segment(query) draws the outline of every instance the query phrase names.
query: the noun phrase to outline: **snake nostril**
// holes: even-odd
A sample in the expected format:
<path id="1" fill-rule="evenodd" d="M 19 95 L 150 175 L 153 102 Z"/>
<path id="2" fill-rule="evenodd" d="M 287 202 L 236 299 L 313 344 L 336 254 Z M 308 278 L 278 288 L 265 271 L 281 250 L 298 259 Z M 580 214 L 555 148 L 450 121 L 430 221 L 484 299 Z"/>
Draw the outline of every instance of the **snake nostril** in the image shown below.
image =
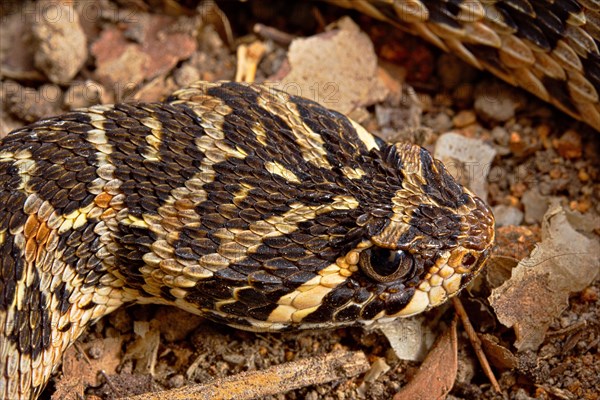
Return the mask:
<path id="1" fill-rule="evenodd" d="M 476 263 L 477 259 L 473 254 L 469 253 L 468 253 L 463 257 L 462 262 L 463 266 L 467 268 L 469 268 L 473 266 Z"/>

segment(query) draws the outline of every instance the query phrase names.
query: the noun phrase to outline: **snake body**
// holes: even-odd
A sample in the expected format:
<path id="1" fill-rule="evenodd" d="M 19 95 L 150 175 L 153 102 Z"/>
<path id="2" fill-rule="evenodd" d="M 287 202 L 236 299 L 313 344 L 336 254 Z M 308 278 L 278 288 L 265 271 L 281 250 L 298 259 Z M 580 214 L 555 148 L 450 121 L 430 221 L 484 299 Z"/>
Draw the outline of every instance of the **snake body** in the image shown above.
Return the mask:
<path id="1" fill-rule="evenodd" d="M 600 132 L 600 2 L 596 0 L 468 0 L 446 1 L 422 0 L 329 0 L 334 4 L 357 9 L 375 18 L 389 22 L 408 32 L 421 36 L 441 49 L 451 52 L 475 67 L 489 71 L 510 84 L 521 87 L 573 117 L 583 121 Z"/>
<path id="2" fill-rule="evenodd" d="M 488 207 L 448 174 L 443 165 L 422 148 L 406 143 L 386 144 L 344 116 L 309 101 L 258 85 L 223 83 L 199 83 L 172 95 L 164 102 L 96 106 L 40 121 L 11 133 L 0 142 L 0 398 L 36 398 L 59 363 L 62 353 L 91 323 L 123 305 L 136 302 L 173 305 L 238 328 L 259 331 L 331 327 L 417 314 L 437 305 L 454 295 L 482 269 L 494 239 L 494 219 Z M 516 85 L 520 85 L 599 130 L 598 2 L 594 1 L 554 0 L 460 1 L 358 0 L 338 1 L 413 32 Z"/>
<path id="3" fill-rule="evenodd" d="M 311 101 L 256 85 L 225 82 L 200 83 L 176 93 L 164 102 L 97 106 L 41 121 L 13 132 L 1 141 L 0 158 L 0 387 L 5 398 L 26 398 L 38 395 L 66 348 L 80 335 L 87 325 L 124 304 L 132 302 L 170 304 L 238 328 L 256 330 L 332 327 L 385 318 L 412 315 L 436 306 L 455 294 L 482 269 L 494 237 L 494 219 L 488 207 L 449 175 L 443 165 L 422 148 L 409 144 L 385 144 L 339 113 L 324 108 Z"/>

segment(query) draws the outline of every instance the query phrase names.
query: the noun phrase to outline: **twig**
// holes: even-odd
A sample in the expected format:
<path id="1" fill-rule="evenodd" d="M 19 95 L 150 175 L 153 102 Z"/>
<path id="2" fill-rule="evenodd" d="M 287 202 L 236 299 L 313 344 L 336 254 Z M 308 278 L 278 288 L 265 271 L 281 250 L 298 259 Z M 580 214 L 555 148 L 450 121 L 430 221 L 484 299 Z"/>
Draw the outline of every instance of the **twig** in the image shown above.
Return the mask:
<path id="1" fill-rule="evenodd" d="M 310 385 L 319 384 L 352 377 L 367 371 L 370 367 L 364 352 L 336 351 L 325 355 L 317 356 L 275 366 L 262 371 L 253 371 L 215 380 L 210 384 L 192 385 L 183 388 L 125 398 L 121 400 L 222 400 L 235 398 L 237 400 L 253 399 L 285 392 Z"/>
<path id="2" fill-rule="evenodd" d="M 545 337 L 550 337 L 561 336 L 571 332 L 583 329 L 587 327 L 587 321 L 583 320 L 566 327 L 558 330 L 548 332 Z"/>
<path id="3" fill-rule="evenodd" d="M 238 46 L 237 53 L 238 64 L 237 65 L 235 79 L 236 82 L 253 82 L 255 78 L 258 65 L 266 51 L 265 45 L 261 41 L 256 41 L 249 45 L 242 44 Z"/>
<path id="4" fill-rule="evenodd" d="M 265 39 L 269 39 L 281 45 L 287 46 L 297 37 L 290 34 L 269 26 L 260 23 L 256 23 L 253 28 L 253 32 L 259 36 Z"/>
<path id="5" fill-rule="evenodd" d="M 482 348 L 481 342 L 478 336 L 470 322 L 467 314 L 461 302 L 458 297 L 454 297 L 452 300 L 456 311 L 460 318 L 462 323 L 474 349 L 478 359 L 482 367 L 492 386 L 497 393 L 501 393 L 501 389 L 490 366 L 486 356 Z"/>

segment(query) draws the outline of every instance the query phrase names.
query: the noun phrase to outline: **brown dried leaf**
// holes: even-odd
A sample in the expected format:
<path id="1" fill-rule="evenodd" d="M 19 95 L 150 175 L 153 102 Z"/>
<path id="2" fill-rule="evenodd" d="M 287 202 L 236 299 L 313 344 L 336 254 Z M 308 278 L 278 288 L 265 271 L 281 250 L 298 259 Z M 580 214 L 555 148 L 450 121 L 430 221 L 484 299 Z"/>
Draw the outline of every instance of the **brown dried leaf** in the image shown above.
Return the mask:
<path id="1" fill-rule="evenodd" d="M 62 369 L 62 376 L 55 381 L 56 390 L 52 396 L 53 400 L 58 399 L 65 400 L 84 398 L 84 388 L 90 386 L 97 386 L 101 383 L 98 378 L 99 371 L 103 371 L 107 374 L 114 374 L 121 360 L 121 348 L 123 340 L 120 336 L 116 338 L 109 338 L 99 339 L 77 346 L 73 346 L 68 349 L 63 356 Z M 92 354 L 95 357 L 88 357 L 81 353 Z"/>
<path id="2" fill-rule="evenodd" d="M 190 57 L 195 51 L 197 47 L 196 40 L 190 35 L 180 32 L 175 32 L 169 29 L 178 19 L 166 16 L 139 13 L 127 26 L 127 31 L 123 31 L 120 27 L 107 28 L 91 46 L 91 51 L 95 58 L 97 67 L 95 72 L 96 80 L 103 84 L 106 88 L 118 94 L 123 92 L 124 88 L 133 88 L 145 80 L 150 80 L 158 76 L 165 75 L 174 68 L 179 61 Z M 134 43 L 128 40 L 128 36 L 135 35 L 138 43 Z"/>
<path id="3" fill-rule="evenodd" d="M 437 399 L 441 400 L 446 398 L 453 386 L 456 379 L 458 366 L 457 351 L 457 340 L 456 321 L 455 319 L 449 329 L 440 336 L 419 369 L 418 373 L 414 377 L 403 389 L 394 396 L 393 400 Z"/>
<path id="4" fill-rule="evenodd" d="M 509 327 L 514 327 L 517 338 L 515 345 L 519 350 L 537 349 L 543 341 L 549 325 L 568 305 L 568 297 L 571 292 L 581 291 L 592 282 L 600 269 L 600 242 L 596 239 L 591 239 L 575 230 L 569 221 L 565 212 L 560 205 L 553 203 L 544 217 L 542 232 L 542 241 L 528 258 L 521 261 L 513 271 L 510 279 L 501 286 L 493 290 L 489 300 L 497 315 L 500 322 Z"/>
<path id="5" fill-rule="evenodd" d="M 479 336 L 485 353 L 490 362 L 494 367 L 502 369 L 515 369 L 518 365 L 518 360 L 514 354 L 510 350 L 498 343 L 498 340 L 494 335 L 484 334 Z"/>

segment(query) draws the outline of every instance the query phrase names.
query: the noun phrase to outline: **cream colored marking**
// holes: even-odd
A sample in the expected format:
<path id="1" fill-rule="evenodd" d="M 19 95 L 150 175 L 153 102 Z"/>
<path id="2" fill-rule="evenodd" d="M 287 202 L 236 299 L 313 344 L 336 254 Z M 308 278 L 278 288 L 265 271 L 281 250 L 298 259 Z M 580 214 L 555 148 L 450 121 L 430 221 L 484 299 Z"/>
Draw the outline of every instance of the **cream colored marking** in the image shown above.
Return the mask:
<path id="1" fill-rule="evenodd" d="M 445 301 L 448 297 L 446 292 L 444 288 L 440 286 L 436 286 L 438 287 L 432 287 L 428 293 L 429 301 L 429 307 L 433 307 L 438 305 Z"/>
<path id="2" fill-rule="evenodd" d="M 292 315 L 298 310 L 294 307 L 289 305 L 279 305 L 271 312 L 266 322 L 273 323 L 287 323 L 292 320 Z"/>
<path id="3" fill-rule="evenodd" d="M 156 162 L 160 161 L 160 156 L 159 152 L 160 146 L 162 142 L 163 132 L 163 127 L 161 122 L 157 119 L 153 117 L 145 117 L 139 121 L 145 126 L 151 129 L 152 133 L 146 136 L 146 141 L 148 144 L 143 154 L 144 158 L 150 161 L 154 161 Z"/>
<path id="4" fill-rule="evenodd" d="M 424 281 L 420 283 L 418 287 L 418 290 L 425 292 L 428 292 L 431 288 L 431 287 L 428 281 Z"/>
<path id="5" fill-rule="evenodd" d="M 265 110 L 276 115 L 285 121 L 291 129 L 296 141 L 299 150 L 304 160 L 321 168 L 332 169 L 327 158 L 327 152 L 324 147 L 324 140 L 320 135 L 313 131 L 305 124 L 293 103 L 289 102 L 289 96 L 284 93 L 266 89 L 258 91 L 258 95 L 257 103 Z M 287 106 L 287 110 L 282 108 Z"/>
<path id="6" fill-rule="evenodd" d="M 106 187 L 109 181 L 114 180 L 115 167 L 109 162 L 109 156 L 113 151 L 113 146 L 108 143 L 106 132 L 103 128 L 103 123 L 106 119 L 104 115 L 91 113 L 89 115 L 92 120 L 92 125 L 96 127 L 86 133 L 86 140 L 96 148 L 96 157 L 98 165 L 96 171 L 97 177 L 92 184 L 87 187 L 90 193 L 97 195 L 103 194 L 108 195 L 117 195 Z M 101 206 L 96 210 L 102 210 Z M 96 215 L 96 212 L 88 214 Z M 107 110 L 113 107 L 106 107 Z M 119 180 L 118 189 L 121 183 Z"/>
<path id="7" fill-rule="evenodd" d="M 292 314 L 291 319 L 293 323 L 298 323 L 302 321 L 305 317 L 309 315 L 315 311 L 319 308 L 319 305 L 313 307 L 305 309 L 298 310 Z"/>
<path id="8" fill-rule="evenodd" d="M 30 151 L 25 149 L 26 150 L 19 150 L 15 153 L 4 151 L 0 152 L 0 162 L 12 161 L 21 160 L 30 160 L 33 162 L 31 159 L 32 155 Z"/>
<path id="9" fill-rule="evenodd" d="M 435 263 L 435 267 L 439 268 L 443 268 L 444 266 L 449 264 L 449 261 L 454 253 L 449 251 L 445 251 L 445 252 L 441 254 Z"/>
<path id="10" fill-rule="evenodd" d="M 87 112 L 87 116 L 93 121 L 102 120 L 106 120 L 106 118 L 104 114 L 106 112 L 114 109 L 114 105 L 110 104 L 106 105 L 95 105 L 85 109 Z"/>
<path id="11" fill-rule="evenodd" d="M 460 288 L 462 277 L 463 276 L 459 274 L 455 274 L 444 280 L 443 285 L 449 295 L 456 293 Z"/>
<path id="12" fill-rule="evenodd" d="M 322 276 L 326 276 L 331 274 L 335 274 L 339 272 L 340 271 L 340 267 L 336 264 L 332 264 L 325 268 L 324 268 L 317 273 Z"/>
<path id="13" fill-rule="evenodd" d="M 174 250 L 172 245 L 177 239 L 183 220 L 187 225 L 200 223 L 201 217 L 192 209 L 184 211 L 175 202 L 188 202 L 193 205 L 207 199 L 207 193 L 202 189 L 203 185 L 214 181 L 215 177 L 214 164 L 233 157 L 243 159 L 248 155 L 239 147 L 234 148 L 228 145 L 222 128 L 225 118 L 232 110 L 220 100 L 205 94 L 207 88 L 220 85 L 203 85 L 197 89 L 193 88 L 177 92 L 179 100 L 173 103 L 185 103 L 195 111 L 206 134 L 196 140 L 196 146 L 205 156 L 201 164 L 199 173 L 185 184 L 184 188 L 173 189 L 169 200 L 157 211 L 162 217 L 161 221 L 151 221 L 143 218 L 149 229 L 157 235 L 157 241 L 151 246 L 155 255 L 143 255 L 148 264 L 142 269 L 148 287 L 155 291 L 162 285 L 186 287 L 199 280 L 211 276 L 213 272 L 226 267 L 241 256 L 261 244 L 263 237 L 278 237 L 295 231 L 299 222 L 314 219 L 317 215 L 335 210 L 348 210 L 358 207 L 356 199 L 350 196 L 337 196 L 332 204 L 320 206 L 307 206 L 299 204 L 293 204 L 290 211 L 281 216 L 276 216 L 254 223 L 245 231 L 230 231 L 224 228 L 213 233 L 222 240 L 216 253 L 201 256 L 197 266 L 185 265 L 184 261 L 174 259 Z M 322 138 L 304 125 L 297 115 L 293 115 L 295 129 L 294 134 L 306 160 L 323 167 L 331 168 L 327 162 Z M 270 172 L 277 174 L 292 182 L 301 182 L 297 176 L 278 163 L 272 162 L 266 167 Z M 262 126 L 257 125 L 252 128 L 259 142 L 266 143 L 266 134 Z M 274 103 L 262 102 L 262 106 L 271 111 L 270 105 L 287 106 L 287 98 L 283 97 Z M 234 198 L 234 204 L 244 199 L 251 187 L 244 187 Z M 171 273 L 178 268 L 188 272 L 179 280 L 175 279 Z M 172 286 L 171 292 L 177 297 L 185 297 L 185 291 Z M 278 116 L 289 117 L 289 112 L 273 110 Z M 162 273 L 154 272 L 158 268 Z M 304 287 L 304 291 L 310 288 Z"/>
<path id="14" fill-rule="evenodd" d="M 399 316 L 406 317 L 414 315 L 419 313 L 425 310 L 429 307 L 429 297 L 427 293 L 420 290 L 416 290 L 412 298 L 408 304 L 404 308 L 393 316 Z"/>
<path id="15" fill-rule="evenodd" d="M 438 275 L 445 279 L 446 279 L 454 274 L 454 269 L 448 266 L 444 266 L 439 270 Z"/>
<path id="16" fill-rule="evenodd" d="M 13 166 L 17 168 L 19 177 L 20 177 L 21 181 L 17 189 L 26 193 L 26 192 L 30 178 L 29 172 L 33 170 L 37 166 L 34 160 L 30 158 L 32 156 L 30 152 L 26 150 L 23 151 L 19 151 L 16 153 L 4 152 L 0 153 L 0 162 L 6 162 L 11 161 L 13 162 Z"/>
<path id="17" fill-rule="evenodd" d="M 362 169 L 358 168 L 352 168 L 348 166 L 343 166 L 342 171 L 347 178 L 350 179 L 358 179 L 362 178 L 366 174 Z"/>
<path id="18" fill-rule="evenodd" d="M 347 278 L 339 274 L 332 273 L 323 277 L 321 280 L 321 285 L 322 285 L 329 288 L 334 288 L 340 285 L 345 282 Z"/>
<path id="19" fill-rule="evenodd" d="M 391 219 L 387 227 L 382 230 L 381 233 L 371 238 L 372 242 L 376 245 L 382 247 L 386 247 L 390 245 L 390 244 L 395 245 L 402 235 L 407 232 L 410 227 L 411 226 L 402 221 L 398 221 L 397 218 L 403 218 L 403 212 L 398 212 L 393 208 L 394 214 Z"/>
<path id="20" fill-rule="evenodd" d="M 321 304 L 323 299 L 332 289 L 332 287 L 322 286 L 322 282 L 321 284 L 310 289 L 305 291 L 300 291 L 300 293 L 296 296 L 292 302 L 292 306 L 299 310 L 311 308 L 317 306 Z"/>
<path id="21" fill-rule="evenodd" d="M 272 174 L 277 175 L 282 177 L 288 181 L 296 183 L 301 183 L 300 179 L 291 171 L 276 161 L 265 162 L 265 169 Z"/>
<path id="22" fill-rule="evenodd" d="M 436 274 L 437 275 L 432 275 L 429 280 L 430 285 L 434 287 L 436 287 L 442 285 L 443 279 L 440 275 Z"/>
<path id="23" fill-rule="evenodd" d="M 360 251 L 357 251 L 357 249 L 352 249 L 354 250 L 349 251 L 344 258 L 345 263 L 349 265 L 356 265 L 359 263 L 360 255 Z"/>
<path id="24" fill-rule="evenodd" d="M 95 145 L 104 145 L 108 144 L 108 140 L 106 136 L 106 132 L 104 129 L 97 128 L 90 130 L 87 133 L 87 141 Z M 102 125 L 97 122 L 95 124 L 99 126 Z"/>
<path id="25" fill-rule="evenodd" d="M 105 106 L 94 106 L 89 109 L 88 117 L 91 117 L 91 124 L 95 129 L 88 131 L 86 137 L 87 141 L 93 144 L 97 151 L 98 160 L 100 165 L 99 168 L 106 165 L 110 165 L 110 164 L 105 156 L 112 153 L 113 149 L 112 145 L 108 143 L 108 141 L 104 127 L 104 122 L 107 120 L 104 114 L 104 112 L 114 109 L 113 105 L 107 105 Z"/>
<path id="26" fill-rule="evenodd" d="M 374 136 L 369 132 L 361 125 L 354 121 L 350 119 L 349 120 L 355 129 L 357 134 L 359 138 L 363 143 L 366 147 L 368 151 L 374 148 L 379 149 L 379 147 L 376 142 Z"/>
<path id="27" fill-rule="evenodd" d="M 266 131 L 264 126 L 258 123 L 257 123 L 252 126 L 252 131 L 255 133 L 257 141 L 262 145 L 265 146 L 267 145 L 267 138 Z"/>
<path id="28" fill-rule="evenodd" d="M 120 220 L 120 223 L 125 224 L 123 225 L 147 229 L 149 226 L 145 221 L 143 218 L 139 218 L 133 215 L 129 214 L 124 219 Z"/>
<path id="29" fill-rule="evenodd" d="M 16 320 L 16 312 L 25 310 L 30 301 L 25 295 L 26 289 L 33 284 L 35 268 L 46 273 L 39 274 L 41 289 L 54 294 L 45 297 L 45 304 L 39 304 L 40 308 L 51 311 L 48 323 L 57 328 L 65 327 L 70 322 L 71 326 L 67 331 L 56 329 L 51 330 L 50 335 L 51 346 L 46 349 L 35 359 L 20 357 L 18 352 L 6 341 L 0 344 L 0 354 L 3 358 L 8 350 L 21 359 L 14 365 L 19 367 L 10 374 L 15 377 L 14 382 L 27 382 L 26 386 L 38 387 L 44 384 L 57 364 L 62 353 L 82 332 L 87 321 L 98 318 L 122 305 L 123 301 L 118 301 L 119 293 L 100 289 L 98 296 L 93 295 L 94 288 L 82 288 L 82 278 L 62 260 L 63 250 L 58 251 L 56 246 L 57 232 L 49 226 L 61 227 L 67 221 L 72 221 L 71 226 L 79 226 L 94 207 L 94 204 L 66 215 L 57 214 L 48 201 L 42 202 L 35 194 L 31 194 L 24 209 L 28 210 L 27 230 L 20 230 L 14 237 L 14 244 L 24 253 L 26 243 L 38 242 L 32 250 L 36 252 L 35 259 L 23 256 L 26 260 L 23 278 L 16 283 L 15 299 L 0 319 L 4 319 L 1 325 L 11 330 Z M 74 304 L 69 313 L 62 315 L 51 310 L 57 310 L 59 301 L 54 293 L 59 285 L 64 283 L 71 292 L 69 303 Z M 83 312 L 83 306 L 95 299 L 107 304 L 93 307 Z M 16 389 L 9 389 L 9 393 L 17 395 Z M 93 291 L 88 295 L 83 293 Z M 12 362 L 8 363 L 9 369 Z"/>
<path id="30" fill-rule="evenodd" d="M 335 264 L 332 264 L 320 271 L 317 275 L 294 290 L 294 291 L 283 296 L 277 302 L 278 306 L 272 311 L 267 320 L 270 322 L 285 322 L 291 319 L 295 322 L 300 322 L 302 318 L 316 310 L 322 302 L 325 296 L 341 284 L 346 281 L 346 279 L 359 269 L 354 263 L 349 265 L 347 260 L 358 263 L 358 252 L 353 250 L 344 257 L 339 257 Z M 358 247 L 367 247 L 371 245 L 368 241 L 360 243 Z"/>

